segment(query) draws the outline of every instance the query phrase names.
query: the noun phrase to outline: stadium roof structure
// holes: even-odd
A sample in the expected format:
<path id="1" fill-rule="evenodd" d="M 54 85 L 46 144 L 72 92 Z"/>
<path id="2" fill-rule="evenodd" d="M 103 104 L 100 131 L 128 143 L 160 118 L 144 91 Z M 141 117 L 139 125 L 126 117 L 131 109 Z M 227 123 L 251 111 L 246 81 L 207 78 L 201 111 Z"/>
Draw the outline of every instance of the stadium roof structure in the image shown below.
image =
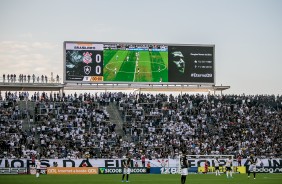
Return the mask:
<path id="1" fill-rule="evenodd" d="M 128 90 L 133 91 L 137 91 L 141 92 L 150 91 L 158 92 L 156 91 L 163 92 L 200 92 L 215 93 L 219 91 L 222 94 L 223 91 L 228 89 L 231 87 L 229 86 L 218 86 L 212 85 L 190 84 L 154 84 L 132 83 L 88 83 L 90 84 L 82 83 L 68 83 L 64 85 L 64 90 L 105 90 L 126 91 Z"/>
<path id="2" fill-rule="evenodd" d="M 200 85 L 202 84 L 151 84 L 129 83 L 88 83 L 90 84 L 82 83 L 67 83 L 65 84 L 57 83 L 8 83 L 0 82 L 0 91 L 56 91 L 79 90 L 96 90 L 105 91 L 109 90 L 122 91 L 136 91 L 143 92 L 147 91 L 162 92 L 193 92 L 197 93 L 204 92 L 211 93 L 222 92 L 230 88 L 230 86 Z"/>

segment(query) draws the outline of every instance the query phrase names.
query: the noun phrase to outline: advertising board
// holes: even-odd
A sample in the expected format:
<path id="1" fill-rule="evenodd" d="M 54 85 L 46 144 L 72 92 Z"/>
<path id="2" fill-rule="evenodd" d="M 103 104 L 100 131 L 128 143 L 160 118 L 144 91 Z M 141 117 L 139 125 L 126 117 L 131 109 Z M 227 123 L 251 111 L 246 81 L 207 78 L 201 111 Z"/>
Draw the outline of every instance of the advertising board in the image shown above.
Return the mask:
<path id="1" fill-rule="evenodd" d="M 103 167 L 99 167 L 99 174 L 122 174 L 123 172 L 123 168 L 121 167 L 107 168 Z M 146 168 L 142 167 L 137 167 L 139 168 L 130 168 L 130 173 L 133 174 L 145 174 L 146 172 Z"/>
<path id="2" fill-rule="evenodd" d="M 23 167 L 13 168 L 7 167 L 9 168 L 5 167 L 7 168 L 0 168 L 0 175 L 2 174 L 6 175 L 4 174 L 27 174 L 27 168 Z"/>
<path id="3" fill-rule="evenodd" d="M 56 175 L 58 174 L 62 175 L 60 174 L 98 174 L 98 168 L 96 167 L 48 167 L 47 170 L 47 174 L 56 174 Z"/>

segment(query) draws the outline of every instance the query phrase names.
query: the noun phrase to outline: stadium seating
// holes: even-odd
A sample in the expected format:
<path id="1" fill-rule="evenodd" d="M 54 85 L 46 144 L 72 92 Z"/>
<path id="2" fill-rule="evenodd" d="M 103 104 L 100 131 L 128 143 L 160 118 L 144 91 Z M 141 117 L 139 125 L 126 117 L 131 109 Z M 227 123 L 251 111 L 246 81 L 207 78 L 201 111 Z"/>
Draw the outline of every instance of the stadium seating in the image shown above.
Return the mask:
<path id="1" fill-rule="evenodd" d="M 282 97 L 271 95 L 256 95 L 252 96 L 240 95 L 203 95 L 185 94 L 176 96 L 163 94 L 135 94 L 115 93 L 77 94 L 61 95 L 57 93 L 35 93 L 31 95 L 27 92 L 6 92 L 0 103 L 0 158 L 30 158 L 33 153 L 42 158 L 121 158 L 125 153 L 129 153 L 135 158 L 140 158 L 144 153 L 147 158 L 164 158 L 177 156 L 181 150 L 189 154 L 229 154 L 246 156 L 253 153 L 259 156 L 276 157 L 281 157 L 281 121 Z M 111 117 L 108 108 L 109 104 L 114 104 L 119 111 L 123 120 L 122 124 L 123 132 L 118 132 L 115 122 L 111 122 Z M 31 109 L 21 105 L 26 100 L 33 105 Z"/>

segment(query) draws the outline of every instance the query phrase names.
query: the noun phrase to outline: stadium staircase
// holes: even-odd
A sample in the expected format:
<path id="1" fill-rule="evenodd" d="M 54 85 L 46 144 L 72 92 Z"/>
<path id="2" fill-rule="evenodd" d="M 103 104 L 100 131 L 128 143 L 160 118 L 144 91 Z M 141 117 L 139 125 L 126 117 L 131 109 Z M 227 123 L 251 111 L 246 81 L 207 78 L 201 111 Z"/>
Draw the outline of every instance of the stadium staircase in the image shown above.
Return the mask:
<path id="1" fill-rule="evenodd" d="M 107 109 L 110 116 L 108 117 L 110 117 L 110 121 L 115 124 L 116 124 L 115 133 L 116 131 L 117 136 L 121 136 L 124 140 L 123 131 L 123 121 L 118 110 L 118 108 L 116 104 L 116 102 L 110 102 L 108 107 Z"/>
<path id="2" fill-rule="evenodd" d="M 24 120 L 22 125 L 23 127 L 23 131 L 25 131 L 30 132 L 28 131 L 32 128 L 30 127 L 37 127 L 34 125 L 36 125 L 34 121 L 35 113 L 35 102 L 29 101 L 19 101 L 19 108 L 22 112 L 26 111 L 28 112 L 27 116 Z M 39 133 L 36 131 L 35 139 L 35 143 L 38 144 L 40 143 Z M 39 148 L 38 146 L 37 151 L 40 152 L 40 147 Z"/>
<path id="3" fill-rule="evenodd" d="M 208 122 L 207 125 L 208 130 L 209 134 L 209 135 L 214 136 L 212 135 L 217 135 L 218 134 L 218 130 L 214 125 L 212 122 Z"/>
<path id="4" fill-rule="evenodd" d="M 27 101 L 19 101 L 19 109 L 23 112 L 27 111 L 28 113 L 27 117 L 24 119 L 23 126 L 23 130 L 26 131 L 24 130 L 29 130 L 30 128 L 30 124 L 29 119 L 33 119 L 34 115 L 35 102 Z"/>

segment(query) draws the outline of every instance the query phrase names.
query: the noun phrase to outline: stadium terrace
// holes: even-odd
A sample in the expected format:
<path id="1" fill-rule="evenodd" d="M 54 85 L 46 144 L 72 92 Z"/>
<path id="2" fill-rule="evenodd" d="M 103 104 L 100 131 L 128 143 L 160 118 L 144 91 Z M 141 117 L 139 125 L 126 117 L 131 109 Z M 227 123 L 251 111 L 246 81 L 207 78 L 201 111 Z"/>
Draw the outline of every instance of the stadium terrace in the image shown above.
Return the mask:
<path id="1" fill-rule="evenodd" d="M 1 97 L 0 109 L 1 135 L 0 147 L 1 151 L 1 158 L 30 158 L 34 154 L 44 158 L 120 158 L 124 155 L 129 154 L 139 160 L 144 154 L 148 159 L 175 158 L 182 152 L 193 155 L 206 154 L 221 155 L 226 154 L 244 158 L 253 153 L 260 157 L 281 158 L 280 144 L 281 140 L 281 96 L 274 96 L 200 95 L 193 95 L 185 94 L 176 96 L 161 94 L 154 95 L 145 93 L 137 94 L 115 93 L 94 93 L 70 94 L 48 93 L 44 92 L 31 94 L 27 92 L 5 92 Z"/>

